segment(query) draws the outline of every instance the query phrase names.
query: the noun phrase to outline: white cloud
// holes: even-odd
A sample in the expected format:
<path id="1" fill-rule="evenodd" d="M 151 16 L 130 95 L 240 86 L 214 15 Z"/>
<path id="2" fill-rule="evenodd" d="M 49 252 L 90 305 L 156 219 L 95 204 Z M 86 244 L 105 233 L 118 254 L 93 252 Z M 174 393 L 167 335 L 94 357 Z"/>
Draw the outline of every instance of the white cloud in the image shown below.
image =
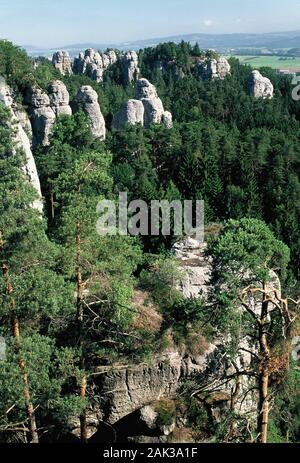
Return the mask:
<path id="1" fill-rule="evenodd" d="M 209 19 L 205 19 L 207 20 L 204 20 L 204 25 L 208 27 L 211 27 L 213 25 L 213 21 Z"/>

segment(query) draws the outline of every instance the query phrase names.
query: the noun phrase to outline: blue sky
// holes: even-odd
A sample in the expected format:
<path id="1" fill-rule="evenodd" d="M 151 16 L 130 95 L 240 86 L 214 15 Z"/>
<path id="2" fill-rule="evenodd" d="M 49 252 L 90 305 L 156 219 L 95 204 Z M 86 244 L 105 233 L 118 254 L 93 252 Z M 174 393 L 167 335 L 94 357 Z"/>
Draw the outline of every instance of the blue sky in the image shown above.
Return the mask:
<path id="1" fill-rule="evenodd" d="M 196 32 L 217 33 L 250 32 L 264 32 L 293 30 L 300 29 L 300 0 L 113 0 L 0 0 L 0 38 L 9 39 L 19 44 L 52 47 L 85 42 L 107 43 L 120 42 Z"/>

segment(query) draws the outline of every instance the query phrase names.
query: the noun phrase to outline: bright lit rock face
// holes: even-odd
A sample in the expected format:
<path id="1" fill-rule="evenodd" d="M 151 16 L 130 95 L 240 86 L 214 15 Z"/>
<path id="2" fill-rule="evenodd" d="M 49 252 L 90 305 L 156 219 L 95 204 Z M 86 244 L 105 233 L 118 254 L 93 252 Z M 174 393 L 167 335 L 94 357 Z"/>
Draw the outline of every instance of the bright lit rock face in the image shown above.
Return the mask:
<path id="1" fill-rule="evenodd" d="M 101 54 L 93 49 L 89 47 L 85 52 L 81 52 L 78 57 L 74 59 L 73 68 L 74 73 L 80 75 L 86 74 L 93 80 L 99 83 L 103 83 L 104 72 L 112 65 L 116 63 L 118 58 L 114 50 L 110 50 L 103 54 Z"/>
<path id="2" fill-rule="evenodd" d="M 182 263 L 183 273 L 177 287 L 184 296 L 186 298 L 199 298 L 208 294 L 209 286 L 208 286 L 211 274 L 211 264 L 208 259 L 205 258 L 205 252 L 207 245 L 189 237 L 177 243 L 173 247 L 173 252 L 175 255 Z"/>
<path id="3" fill-rule="evenodd" d="M 82 86 L 79 90 L 76 97 L 76 103 L 77 109 L 82 109 L 87 115 L 90 121 L 91 125 L 91 130 L 93 134 L 96 138 L 105 139 L 106 133 L 105 121 L 98 102 L 98 96 L 96 92 L 92 87 L 88 86 Z"/>
<path id="4" fill-rule="evenodd" d="M 130 51 L 125 54 L 122 58 L 122 66 L 124 83 L 127 85 L 133 83 L 131 82 L 136 82 L 140 75 L 139 62 L 138 54 L 134 51 Z"/>
<path id="5" fill-rule="evenodd" d="M 28 91 L 26 97 L 26 102 L 29 106 L 29 114 L 32 126 L 33 134 L 33 143 L 35 147 L 40 144 L 47 147 L 50 143 L 49 138 L 51 134 L 56 117 L 55 113 L 52 108 L 50 104 L 50 100 L 48 95 L 44 91 L 37 87 L 31 87 Z"/>
<path id="6" fill-rule="evenodd" d="M 123 107 L 115 116 L 113 122 L 114 128 L 120 129 L 127 124 L 134 125 L 138 124 L 143 125 L 144 123 L 144 106 L 142 102 L 138 100 L 129 100 Z"/>
<path id="7" fill-rule="evenodd" d="M 134 125 L 138 123 L 147 128 L 152 124 L 165 124 L 167 128 L 173 128 L 172 114 L 164 109 L 162 101 L 158 96 L 155 86 L 146 79 L 139 79 L 136 84 L 136 100 L 129 100 L 114 117 L 113 123 L 113 127 L 119 129 L 128 124 Z"/>
<path id="8" fill-rule="evenodd" d="M 199 75 L 204 79 L 210 80 L 213 79 L 219 79 L 224 80 L 226 76 L 230 75 L 231 67 L 228 61 L 224 57 L 220 57 L 217 59 L 213 59 L 205 58 L 199 62 L 198 67 Z"/>
<path id="9" fill-rule="evenodd" d="M 70 97 L 65 84 L 59 80 L 55 80 L 50 83 L 48 89 L 48 94 L 36 86 L 30 87 L 27 92 L 25 100 L 28 106 L 28 111 L 32 127 L 33 141 L 34 146 L 40 145 L 49 146 L 50 142 L 50 137 L 56 118 L 57 117 L 63 115 L 72 115 L 72 111 L 69 103 Z"/>
<path id="10" fill-rule="evenodd" d="M 26 157 L 26 162 L 23 167 L 23 170 L 30 183 L 37 193 L 37 198 L 32 205 L 32 207 L 42 213 L 43 211 L 43 203 L 40 182 L 34 158 L 32 153 L 30 140 L 23 127 L 24 122 L 28 127 L 28 121 L 25 114 L 19 110 L 14 113 L 13 104 L 13 100 L 11 90 L 5 83 L 0 81 L 0 100 L 10 110 L 13 125 L 15 132 L 14 139 L 16 147 L 22 150 Z M 22 118 L 23 124 L 17 117 L 18 114 L 22 114 Z"/>
<path id="11" fill-rule="evenodd" d="M 55 68 L 58 69 L 63 76 L 71 76 L 73 72 L 72 69 L 72 62 L 68 52 L 66 51 L 58 51 L 53 54 L 52 62 Z"/>
<path id="12" fill-rule="evenodd" d="M 48 90 L 49 99 L 50 101 L 50 105 L 56 116 L 65 115 L 72 115 L 72 111 L 69 104 L 70 100 L 69 93 L 64 83 L 58 80 L 57 80 L 50 83 Z"/>
<path id="13" fill-rule="evenodd" d="M 271 81 L 267 78 L 262 76 L 260 72 L 256 70 L 254 70 L 251 74 L 249 78 L 248 84 L 248 88 L 250 95 L 254 96 L 255 98 L 272 99 L 274 95 L 274 87 Z"/>

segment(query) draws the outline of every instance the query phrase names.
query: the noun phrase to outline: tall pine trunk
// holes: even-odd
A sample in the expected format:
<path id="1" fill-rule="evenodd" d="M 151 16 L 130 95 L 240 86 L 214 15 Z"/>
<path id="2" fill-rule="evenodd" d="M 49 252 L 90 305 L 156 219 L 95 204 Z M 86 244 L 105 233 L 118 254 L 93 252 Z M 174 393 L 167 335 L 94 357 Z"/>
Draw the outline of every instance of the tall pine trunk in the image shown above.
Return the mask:
<path id="1" fill-rule="evenodd" d="M 19 321 L 16 314 L 16 305 L 15 300 L 13 296 L 13 287 L 9 279 L 9 274 L 7 266 L 3 265 L 2 269 L 4 277 L 6 280 L 6 294 L 10 300 L 11 321 L 12 333 L 14 338 L 17 351 L 20 355 L 20 358 L 18 362 L 22 375 L 24 386 L 23 392 L 25 400 L 27 417 L 28 421 L 31 438 L 31 443 L 39 444 L 39 439 L 33 403 L 31 397 L 29 380 L 27 372 L 26 364 L 25 360 L 21 357 L 21 343 L 20 326 Z"/>
<path id="2" fill-rule="evenodd" d="M 55 218 L 55 214 L 54 199 L 54 193 L 52 189 L 52 188 L 51 186 L 50 196 L 50 200 L 51 214 L 51 218 L 53 222 Z"/>
<path id="3" fill-rule="evenodd" d="M 77 320 L 79 343 L 82 350 L 83 348 L 83 336 L 82 329 L 83 331 L 84 311 L 83 303 L 84 295 L 84 289 L 81 266 L 81 243 L 80 222 L 78 222 L 76 228 L 76 274 L 77 296 Z M 80 396 L 84 401 L 86 398 L 87 382 L 87 378 L 85 372 L 85 361 L 83 351 L 80 364 L 81 363 L 80 367 L 83 375 L 81 379 L 80 386 Z M 86 410 L 85 408 L 80 416 L 80 428 L 81 440 L 84 444 L 88 442 L 87 429 Z"/>
<path id="4" fill-rule="evenodd" d="M 260 364 L 259 379 L 259 388 L 258 433 L 258 442 L 262 444 L 266 444 L 268 440 L 269 411 L 269 374 L 270 352 L 268 343 L 267 330 L 268 306 L 268 301 L 265 292 L 265 285 L 264 287 L 264 298 L 262 304 L 262 308 L 261 317 L 259 325 L 259 333 L 260 355 L 261 360 Z"/>

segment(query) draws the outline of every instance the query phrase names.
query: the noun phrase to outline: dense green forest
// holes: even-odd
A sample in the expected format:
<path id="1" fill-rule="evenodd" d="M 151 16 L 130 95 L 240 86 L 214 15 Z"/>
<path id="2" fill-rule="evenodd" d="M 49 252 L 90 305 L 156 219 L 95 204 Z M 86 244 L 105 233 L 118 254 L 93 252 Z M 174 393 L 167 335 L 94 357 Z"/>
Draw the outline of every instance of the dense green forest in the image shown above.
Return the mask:
<path id="1" fill-rule="evenodd" d="M 163 125 L 127 126 L 121 130 L 111 129 L 113 116 L 128 99 L 134 97 L 134 85 L 122 85 L 120 65 L 116 63 L 104 73 L 104 84 L 98 84 L 85 76 L 62 77 L 48 60 L 41 59 L 37 68 L 24 51 L 8 42 L 0 41 L 0 74 L 13 90 L 16 104 L 26 107 L 25 96 L 29 86 L 35 84 L 45 90 L 54 79 L 63 80 L 73 102 L 80 86 L 89 85 L 96 89 L 108 131 L 105 142 L 93 138 L 86 115 L 82 112 L 57 118 L 48 146 L 35 148 L 34 154 L 45 200 L 44 217 L 30 207 L 36 194 L 23 175 L 24 154 L 18 150 L 14 156 L 7 156 L 13 149 L 13 132 L 8 111 L 0 104 L 0 334 L 6 341 L 6 360 L 0 360 L 0 442 L 54 442 L 70 438 L 73 419 L 80 419 L 80 439 L 87 442 L 87 414 L 95 400 L 94 377 L 99 370 L 141 363 L 149 364 L 153 356 L 164 351 L 170 342 L 180 345 L 192 342 L 195 337 L 212 341 L 216 331 L 231 339 L 237 331 L 250 331 L 261 344 L 260 330 L 248 309 L 243 317 L 233 310 L 239 289 L 235 272 L 248 269 L 264 287 L 270 268 L 280 276 L 283 294 L 295 302 L 299 299 L 300 285 L 300 105 L 291 98 L 293 86 L 290 77 L 280 76 L 267 67 L 260 71 L 274 83 L 275 95 L 271 100 L 256 99 L 248 95 L 247 82 L 252 69 L 231 58 L 231 75 L 222 80 L 203 80 L 196 74 L 194 64 L 199 57 L 215 58 L 215 54 L 183 42 L 178 45 L 169 43 L 142 50 L 139 54 L 141 74 L 155 85 L 166 109 L 172 112 L 175 126 L 170 130 Z M 149 237 L 99 236 L 96 231 L 97 203 L 103 198 L 116 200 L 121 191 L 127 191 L 129 199 L 204 200 L 208 247 L 206 252 L 214 261 L 211 282 L 213 286 L 207 305 L 203 300 L 187 300 L 172 286 L 179 270 L 170 249 L 176 240 L 171 237 Z M 291 359 L 291 342 L 299 333 L 296 303 L 291 307 L 293 323 L 286 323 L 282 334 L 282 318 L 264 319 L 268 348 L 279 365 L 269 373 L 268 382 L 272 397 L 268 442 L 294 443 L 300 441 L 300 416 L 299 361 Z M 193 392 L 197 387 L 197 376 L 183 383 L 174 406 L 162 401 L 157 412 L 163 425 L 168 424 L 171 416 L 183 409 L 196 442 L 250 442 L 249 432 L 244 431 L 238 436 L 233 423 L 237 419 L 231 408 L 215 426 L 207 409 Z M 137 294 L 148 294 L 144 309 L 155 310 L 163 320 L 158 329 L 141 321 Z M 262 377 L 263 361 L 255 366 L 253 377 Z M 228 355 L 234 356 L 235 346 L 228 340 Z M 165 63 L 163 70 L 154 65 L 158 61 Z M 260 404 L 263 409 L 265 396 Z"/>

